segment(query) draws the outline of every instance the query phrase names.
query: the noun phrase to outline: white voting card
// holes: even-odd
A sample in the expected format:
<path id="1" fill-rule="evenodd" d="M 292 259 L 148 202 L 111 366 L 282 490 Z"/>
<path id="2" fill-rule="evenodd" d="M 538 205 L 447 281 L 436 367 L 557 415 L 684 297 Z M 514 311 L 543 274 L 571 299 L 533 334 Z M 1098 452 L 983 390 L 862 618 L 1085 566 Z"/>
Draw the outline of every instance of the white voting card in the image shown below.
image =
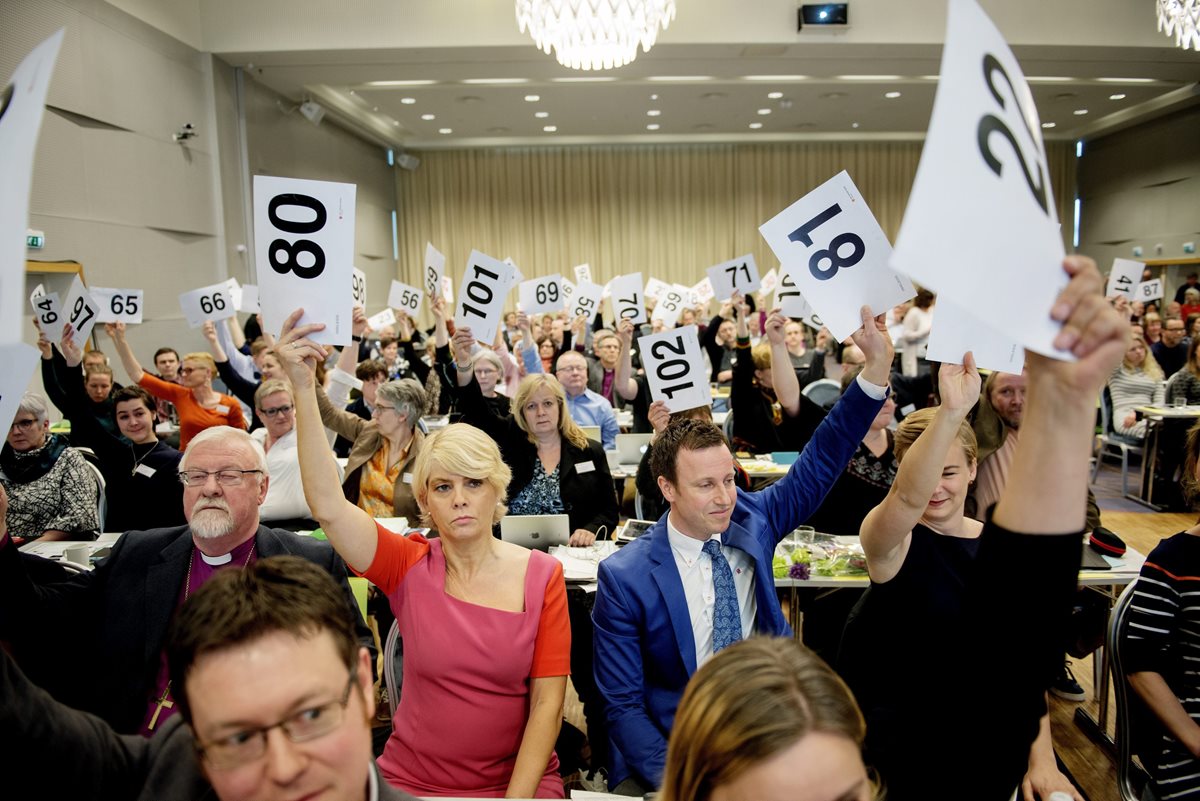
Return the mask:
<path id="1" fill-rule="evenodd" d="M 698 304 L 708 304 L 715 296 L 715 292 L 711 283 L 707 277 L 691 287 L 691 292 L 696 299 Z"/>
<path id="2" fill-rule="evenodd" d="M 325 328 L 310 335 L 313 341 L 324 344 L 345 345 L 351 341 L 353 299 L 345 288 L 352 285 L 354 245 L 356 186 L 352 184 L 258 175 L 253 180 L 254 226 L 258 285 L 265 332 L 278 336 L 287 317 L 299 307 L 305 310 L 298 324 L 323 323 Z"/>
<path id="3" fill-rule="evenodd" d="M 691 288 L 678 284 L 668 286 L 658 297 L 657 303 L 651 315 L 652 320 L 662 320 L 666 329 L 674 326 L 689 302 Z"/>
<path id="4" fill-rule="evenodd" d="M 511 267 L 513 271 L 512 278 L 512 284 L 517 285 L 526 280 L 525 276 L 518 266 L 511 257 L 506 257 L 503 261 Z"/>
<path id="5" fill-rule="evenodd" d="M 707 277 L 714 291 L 715 298 L 720 301 L 728 300 L 736 291 L 748 296 L 759 289 L 761 282 L 753 255 L 747 254 L 741 257 L 712 266 L 707 269 Z"/>
<path id="6" fill-rule="evenodd" d="M 252 314 L 258 314 L 261 310 L 257 285 L 247 284 L 241 286 L 239 296 L 235 298 L 235 307 L 237 311 Z"/>
<path id="7" fill-rule="evenodd" d="M 452 277 L 444 274 L 441 278 L 441 293 L 444 300 L 447 304 L 452 304 L 454 297 L 454 286 Z"/>
<path id="8" fill-rule="evenodd" d="M 652 298 L 658 298 L 660 294 L 670 288 L 671 285 L 661 280 L 651 276 L 645 285 L 645 296 Z"/>
<path id="9" fill-rule="evenodd" d="M 425 260 L 424 286 L 427 295 L 432 301 L 442 288 L 442 279 L 444 275 L 445 256 L 430 243 L 426 243 Z M 446 297 L 446 303 L 452 302 L 452 297 Z"/>
<path id="10" fill-rule="evenodd" d="M 420 289 L 406 284 L 397 280 L 393 280 L 390 286 L 388 306 L 394 309 L 402 311 L 411 317 L 418 314 L 425 293 Z"/>
<path id="11" fill-rule="evenodd" d="M 130 324 L 140 324 L 143 320 L 143 304 L 144 294 L 142 289 L 126 289 L 102 287 L 89 287 L 90 292 L 97 305 L 97 323 L 123 322 Z"/>
<path id="12" fill-rule="evenodd" d="M 0 362 L 5 366 L 0 372 L 0 424 L 8 431 L 14 419 L 22 397 L 28 387 L 38 365 L 40 354 L 36 348 L 22 342 L 0 344 Z"/>
<path id="13" fill-rule="evenodd" d="M 48 341 L 56 344 L 61 340 L 62 332 L 65 322 L 61 309 L 61 304 L 58 292 L 45 293 L 43 288 L 42 294 L 31 296 L 30 301 L 38 321 L 38 326 Z"/>
<path id="14" fill-rule="evenodd" d="M 455 306 L 454 322 L 457 327 L 466 327 L 470 329 L 477 342 L 490 344 L 494 341 L 501 322 L 505 297 L 512 284 L 513 266 L 473 249 L 465 267 L 461 284 L 462 290 Z"/>
<path id="15" fill-rule="evenodd" d="M 72 283 L 66 299 L 63 304 L 63 315 L 74 331 L 73 340 L 82 348 L 86 349 L 86 340 L 97 321 L 97 316 L 99 312 L 99 305 L 77 274 Z"/>
<path id="16" fill-rule="evenodd" d="M 26 320 L 21 302 L 24 296 L 25 274 L 25 235 L 29 222 L 29 203 L 35 150 L 48 88 L 65 31 L 60 29 L 33 49 L 16 68 L 7 85 L 0 85 L 0 153 L 3 157 L 3 178 L 0 182 L 0 344 L 21 342 L 22 324 Z"/>
<path id="17" fill-rule="evenodd" d="M 671 412 L 712 405 L 711 391 L 701 352 L 696 325 L 687 326 L 641 337 L 639 341 L 639 349 L 653 400 L 664 400 Z"/>
<path id="18" fill-rule="evenodd" d="M 371 330 L 377 331 L 385 327 L 394 325 L 397 319 L 393 310 L 390 306 L 384 308 L 382 311 L 368 318 L 367 323 Z"/>
<path id="19" fill-rule="evenodd" d="M 861 326 L 861 306 L 867 305 L 878 314 L 916 295 L 911 282 L 887 266 L 892 247 L 847 171 L 842 171 L 761 226 L 760 231 L 803 296 L 819 314 L 836 339 L 842 341 Z"/>
<path id="20" fill-rule="evenodd" d="M 1009 373 L 1019 374 L 1023 367 L 1025 350 L 1017 341 L 999 332 L 980 320 L 974 310 L 961 307 L 946 298 L 940 298 L 933 310 L 932 326 L 928 342 L 926 358 L 931 361 L 962 365 L 964 353 L 972 351 L 978 368 Z"/>
<path id="21" fill-rule="evenodd" d="M 761 277 L 761 283 L 759 291 L 766 295 L 771 293 L 775 288 L 778 282 L 778 273 L 776 268 L 773 268 Z"/>
<path id="22" fill-rule="evenodd" d="M 195 328 L 201 327 L 205 321 L 218 321 L 235 316 L 236 311 L 227 282 L 222 282 L 180 294 L 179 299 L 181 308 L 190 327 Z"/>
<path id="23" fill-rule="evenodd" d="M 946 40 L 931 121 L 915 180 L 891 262 L 892 266 L 942 296 L 970 305 L 982 320 L 998 330 L 1013 332 L 1024 347 L 1062 360 L 1074 357 L 1052 346 L 1061 325 L 1048 316 L 1057 296 L 1069 279 L 1062 267 L 1064 249 L 1049 180 L 1039 118 L 1026 80 L 1006 41 L 974 0 L 950 0 Z M 984 291 L 987 302 L 977 302 Z"/>
<path id="24" fill-rule="evenodd" d="M 1161 279 L 1155 279 L 1139 283 L 1133 299 L 1145 302 L 1162 299 L 1164 296 L 1163 285 Z"/>
<path id="25" fill-rule="evenodd" d="M 1141 281 L 1145 266 L 1143 262 L 1125 259 L 1115 258 L 1110 272 L 1106 292 L 1106 297 L 1123 296 L 1130 300 L 1138 299 L 1135 295 L 1136 290 Z"/>
<path id="26" fill-rule="evenodd" d="M 364 272 L 357 268 L 353 268 L 351 278 L 351 295 L 353 304 L 365 309 L 367 302 L 367 287 L 366 276 Z"/>
<path id="27" fill-rule="evenodd" d="M 601 299 L 603 292 L 603 286 L 589 282 L 579 282 L 575 287 L 568 304 L 568 318 L 573 319 L 579 315 L 585 315 L 590 322 L 600 310 Z"/>
<path id="28" fill-rule="evenodd" d="M 636 326 L 648 322 L 645 305 L 645 295 L 641 271 L 616 277 L 610 283 L 610 301 L 613 311 L 614 320 L 628 319 Z"/>
<path id="29" fill-rule="evenodd" d="M 557 273 L 551 275 L 522 281 L 519 285 L 519 303 L 522 311 L 530 315 L 535 314 L 550 313 L 564 310 L 565 306 L 561 283 L 563 277 Z"/>
<path id="30" fill-rule="evenodd" d="M 576 284 L 591 283 L 592 279 L 590 269 L 590 264 L 585 263 L 574 266 L 573 272 Z"/>

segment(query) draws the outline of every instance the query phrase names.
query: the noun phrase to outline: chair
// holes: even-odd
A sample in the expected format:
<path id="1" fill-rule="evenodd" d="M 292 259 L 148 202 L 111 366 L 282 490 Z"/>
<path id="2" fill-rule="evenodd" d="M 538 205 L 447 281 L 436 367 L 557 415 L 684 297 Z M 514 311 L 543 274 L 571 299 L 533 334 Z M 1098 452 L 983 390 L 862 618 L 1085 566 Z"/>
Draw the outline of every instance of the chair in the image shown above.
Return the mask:
<path id="1" fill-rule="evenodd" d="M 1123 495 L 1128 495 L 1129 454 L 1133 453 L 1144 459 L 1144 446 L 1142 440 L 1117 433 L 1114 428 L 1112 418 L 1113 413 L 1111 396 L 1107 387 L 1102 390 L 1099 408 L 1101 419 L 1100 432 L 1096 436 L 1093 451 L 1094 463 L 1091 481 L 1095 483 L 1105 454 L 1119 454 L 1121 459 L 1122 484 Z"/>
<path id="2" fill-rule="evenodd" d="M 832 379 L 824 378 L 810 383 L 803 388 L 802 394 L 818 405 L 829 410 L 841 395 L 841 386 L 839 382 Z"/>
<path id="3" fill-rule="evenodd" d="M 403 677 L 403 643 L 399 632 L 397 623 L 393 621 L 386 639 L 383 653 L 384 657 L 384 680 L 388 693 L 389 706 L 393 719 L 398 705 Z"/>
<path id="4" fill-rule="evenodd" d="M 640 520 L 645 519 L 643 512 L 643 496 L 635 488 L 634 504 L 635 518 Z"/>
<path id="5" fill-rule="evenodd" d="M 1151 801 L 1154 797 L 1148 782 L 1141 780 L 1146 775 L 1134 765 L 1133 757 L 1147 752 L 1160 741 L 1162 729 L 1153 713 L 1130 686 L 1123 665 L 1124 648 L 1130 607 L 1138 585 L 1136 580 L 1127 586 L 1110 612 L 1105 647 L 1107 662 L 1112 675 L 1116 704 L 1115 712 L 1117 761 L 1117 783 L 1122 801 Z M 1139 783 L 1147 785 L 1139 795 L 1137 787 Z"/>
<path id="6" fill-rule="evenodd" d="M 732 444 L 733 440 L 734 426 L 734 415 L 733 411 L 727 412 L 723 427 L 724 434 L 728 442 Z"/>
<path id="7" fill-rule="evenodd" d="M 99 467 L 94 460 L 98 458 L 90 448 L 79 448 L 75 448 L 84 458 L 84 462 L 94 475 L 98 487 L 97 508 L 97 533 L 104 532 L 107 513 L 106 480 Z"/>

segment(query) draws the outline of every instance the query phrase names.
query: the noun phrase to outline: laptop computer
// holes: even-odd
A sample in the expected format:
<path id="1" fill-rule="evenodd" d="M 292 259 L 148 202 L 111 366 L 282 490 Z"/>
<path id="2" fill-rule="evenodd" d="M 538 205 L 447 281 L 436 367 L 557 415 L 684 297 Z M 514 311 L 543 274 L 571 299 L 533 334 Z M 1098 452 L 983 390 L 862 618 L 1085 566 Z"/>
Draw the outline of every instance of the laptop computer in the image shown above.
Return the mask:
<path id="1" fill-rule="evenodd" d="M 652 438 L 653 434 L 617 434 L 616 439 L 616 449 L 618 453 L 618 463 L 623 466 L 635 467 L 639 465 L 644 454 Z"/>
<path id="2" fill-rule="evenodd" d="M 533 550 L 548 551 L 552 545 L 569 545 L 570 532 L 569 517 L 565 513 L 551 515 L 508 515 L 501 519 L 501 539 Z"/>
<path id="3" fill-rule="evenodd" d="M 580 426 L 586 437 L 597 442 L 602 442 L 601 426 Z"/>

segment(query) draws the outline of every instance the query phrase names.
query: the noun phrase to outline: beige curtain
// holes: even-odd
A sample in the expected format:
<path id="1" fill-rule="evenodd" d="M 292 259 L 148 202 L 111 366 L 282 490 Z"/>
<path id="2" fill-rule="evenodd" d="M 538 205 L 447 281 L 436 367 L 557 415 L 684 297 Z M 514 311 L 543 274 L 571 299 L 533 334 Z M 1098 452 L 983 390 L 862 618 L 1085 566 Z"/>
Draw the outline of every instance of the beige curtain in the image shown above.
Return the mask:
<path id="1" fill-rule="evenodd" d="M 527 276 L 570 272 L 574 265 L 587 262 L 597 283 L 633 271 L 689 286 L 702 279 L 708 266 L 752 252 L 762 273 L 779 264 L 758 232 L 758 226 L 843 169 L 848 171 L 891 240 L 897 235 L 920 155 L 921 143 L 846 142 L 753 145 L 655 146 L 601 146 L 566 148 L 454 150 L 420 152 L 421 164 L 415 172 L 397 171 L 400 274 L 417 284 L 427 240 L 447 256 L 447 273 L 457 281 L 473 248 L 500 259 L 511 256 Z M 1075 183 L 1075 158 L 1069 144 L 1048 144 L 1051 180 L 1068 244 Z"/>

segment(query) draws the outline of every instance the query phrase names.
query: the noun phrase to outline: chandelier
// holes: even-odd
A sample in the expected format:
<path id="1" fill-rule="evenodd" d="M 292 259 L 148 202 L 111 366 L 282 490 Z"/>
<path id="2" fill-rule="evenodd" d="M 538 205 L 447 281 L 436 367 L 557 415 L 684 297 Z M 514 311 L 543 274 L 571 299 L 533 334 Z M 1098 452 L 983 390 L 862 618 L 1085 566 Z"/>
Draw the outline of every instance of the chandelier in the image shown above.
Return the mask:
<path id="1" fill-rule="evenodd" d="M 646 53 L 654 46 L 660 26 L 665 30 L 675 15 L 675 0 L 516 0 L 515 9 L 520 32 L 528 31 L 538 47 L 548 54 L 553 50 L 558 62 L 572 69 L 601 70 L 624 66 L 636 58 L 639 44 Z"/>
<path id="2" fill-rule="evenodd" d="M 1158 30 L 1165 33 L 1168 37 L 1174 35 L 1176 45 L 1186 50 L 1191 47 L 1200 52 L 1200 0 L 1156 0 L 1158 24 Z"/>

